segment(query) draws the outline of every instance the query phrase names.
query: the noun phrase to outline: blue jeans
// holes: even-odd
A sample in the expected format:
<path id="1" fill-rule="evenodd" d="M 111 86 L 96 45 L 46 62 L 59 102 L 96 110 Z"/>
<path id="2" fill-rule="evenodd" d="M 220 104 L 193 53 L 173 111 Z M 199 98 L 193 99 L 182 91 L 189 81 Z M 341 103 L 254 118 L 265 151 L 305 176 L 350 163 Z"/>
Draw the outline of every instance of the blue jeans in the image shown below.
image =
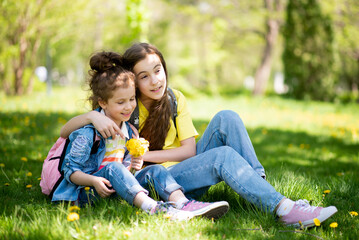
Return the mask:
<path id="1" fill-rule="evenodd" d="M 197 144 L 197 155 L 168 168 L 177 183 L 181 185 L 184 189 L 184 193 L 189 197 L 197 197 L 205 193 L 209 187 L 223 181 L 237 193 L 245 199 L 265 211 L 274 212 L 275 208 L 284 197 L 273 188 L 267 181 L 262 178 L 265 174 L 263 167 L 257 159 L 254 149 L 244 125 L 237 113 L 228 110 L 219 112 L 210 122 L 202 137 Z"/>
<path id="2" fill-rule="evenodd" d="M 94 176 L 103 177 L 110 181 L 111 184 L 117 195 L 125 200 L 132 205 L 135 197 L 141 191 L 147 193 L 150 188 L 154 189 L 163 200 L 168 201 L 169 195 L 177 189 L 184 190 L 173 178 L 166 168 L 161 165 L 152 165 L 145 168 L 140 171 L 134 177 L 122 163 L 114 162 L 108 164 L 98 171 L 93 174 Z M 88 200 L 93 201 L 97 198 L 101 198 L 93 187 L 91 187 L 89 197 L 83 187 L 80 191 L 79 198 L 79 202 L 83 204 L 88 202 Z"/>

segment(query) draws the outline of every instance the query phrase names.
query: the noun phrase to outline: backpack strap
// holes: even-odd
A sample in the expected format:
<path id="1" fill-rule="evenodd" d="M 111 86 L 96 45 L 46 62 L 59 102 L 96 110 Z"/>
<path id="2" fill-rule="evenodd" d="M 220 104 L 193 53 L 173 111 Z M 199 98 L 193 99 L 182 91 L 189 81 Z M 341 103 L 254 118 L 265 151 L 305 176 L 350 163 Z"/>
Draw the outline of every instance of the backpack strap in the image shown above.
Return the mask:
<path id="1" fill-rule="evenodd" d="M 169 100 L 171 104 L 172 115 L 172 119 L 175 127 L 177 130 L 176 123 L 176 119 L 178 115 L 177 110 L 177 100 L 175 95 L 172 89 L 168 87 L 167 90 L 169 94 L 168 95 Z"/>
<path id="2" fill-rule="evenodd" d="M 175 128 L 177 128 L 176 125 L 176 117 L 178 116 L 177 109 L 177 100 L 175 95 L 172 89 L 168 87 L 167 89 L 168 93 L 168 97 L 171 105 L 172 117 L 172 119 L 174 123 Z M 137 101 L 136 107 L 133 112 L 129 120 L 127 121 L 130 123 L 137 129 L 139 129 L 139 112 L 138 101 L 136 97 L 136 103 Z"/>
<path id="3" fill-rule="evenodd" d="M 136 106 L 132 114 L 131 115 L 130 119 L 127 121 L 130 123 L 137 129 L 139 129 L 139 113 L 138 100 L 136 97 Z"/>

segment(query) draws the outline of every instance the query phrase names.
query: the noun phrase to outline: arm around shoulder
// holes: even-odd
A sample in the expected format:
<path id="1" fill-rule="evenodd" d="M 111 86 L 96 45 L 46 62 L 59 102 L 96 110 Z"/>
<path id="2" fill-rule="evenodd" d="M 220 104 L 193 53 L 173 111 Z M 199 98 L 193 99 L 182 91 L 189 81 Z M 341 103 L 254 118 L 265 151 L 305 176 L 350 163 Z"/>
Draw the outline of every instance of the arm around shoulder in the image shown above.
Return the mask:
<path id="1" fill-rule="evenodd" d="M 66 138 L 74 131 L 79 128 L 88 124 L 92 123 L 101 135 L 105 138 L 112 136 L 112 138 L 115 138 L 117 134 L 118 134 L 124 138 L 123 134 L 120 129 L 119 126 L 117 126 L 115 122 L 106 116 L 97 111 L 90 111 L 90 112 L 77 116 L 69 120 L 62 128 L 60 134 L 61 137 Z"/>
<path id="2" fill-rule="evenodd" d="M 91 123 L 91 116 L 95 113 L 92 113 L 96 111 L 90 111 L 92 112 L 85 113 L 81 115 L 76 116 L 71 119 L 62 127 L 60 132 L 60 136 L 64 138 L 68 138 L 72 132 L 73 132 L 81 127 Z"/>

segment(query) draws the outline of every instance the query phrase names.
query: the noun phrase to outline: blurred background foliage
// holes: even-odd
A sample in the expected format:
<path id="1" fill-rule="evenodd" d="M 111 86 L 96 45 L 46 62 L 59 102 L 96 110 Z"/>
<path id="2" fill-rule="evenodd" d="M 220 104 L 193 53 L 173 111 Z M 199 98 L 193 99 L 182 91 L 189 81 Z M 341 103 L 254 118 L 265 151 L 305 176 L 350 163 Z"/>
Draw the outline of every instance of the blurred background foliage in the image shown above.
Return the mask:
<path id="1" fill-rule="evenodd" d="M 122 52 L 134 42 L 143 41 L 152 43 L 162 51 L 168 64 L 170 85 L 181 90 L 189 96 L 201 93 L 209 95 L 227 95 L 245 93 L 257 95 L 272 94 L 281 94 L 298 99 L 310 99 L 340 102 L 358 102 L 359 70 L 359 0 L 254 0 L 250 1 L 230 0 L 84 0 L 69 1 L 43 0 L 0 0 L 0 91 L 7 95 L 23 95 L 34 91 L 46 89 L 46 84 L 37 79 L 35 72 L 36 66 L 46 66 L 49 72 L 48 83 L 61 86 L 70 86 L 82 84 L 87 76 L 89 55 L 100 50 L 110 50 Z"/>

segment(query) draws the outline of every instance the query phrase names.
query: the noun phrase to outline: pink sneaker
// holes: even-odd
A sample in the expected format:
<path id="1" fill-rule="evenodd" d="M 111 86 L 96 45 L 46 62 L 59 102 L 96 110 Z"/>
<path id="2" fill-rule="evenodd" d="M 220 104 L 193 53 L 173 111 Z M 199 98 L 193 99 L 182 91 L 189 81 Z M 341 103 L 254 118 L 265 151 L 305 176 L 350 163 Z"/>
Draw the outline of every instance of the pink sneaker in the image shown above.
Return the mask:
<path id="1" fill-rule="evenodd" d="M 311 227 L 315 225 L 314 220 L 316 217 L 321 223 L 323 222 L 337 212 L 337 208 L 335 206 L 325 207 L 327 208 L 320 207 L 310 206 L 307 200 L 299 200 L 297 201 L 296 201 L 292 209 L 289 213 L 285 215 L 280 217 L 281 221 L 285 224 L 289 226 L 293 226 L 299 228 L 301 225 L 305 227 Z"/>
<path id="2" fill-rule="evenodd" d="M 229 204 L 225 201 L 213 202 L 213 203 L 194 201 L 196 200 L 191 200 L 184 204 L 184 205 L 181 210 L 190 212 L 195 216 L 202 216 L 211 219 L 216 219 L 222 216 L 227 212 L 229 208 Z"/>

